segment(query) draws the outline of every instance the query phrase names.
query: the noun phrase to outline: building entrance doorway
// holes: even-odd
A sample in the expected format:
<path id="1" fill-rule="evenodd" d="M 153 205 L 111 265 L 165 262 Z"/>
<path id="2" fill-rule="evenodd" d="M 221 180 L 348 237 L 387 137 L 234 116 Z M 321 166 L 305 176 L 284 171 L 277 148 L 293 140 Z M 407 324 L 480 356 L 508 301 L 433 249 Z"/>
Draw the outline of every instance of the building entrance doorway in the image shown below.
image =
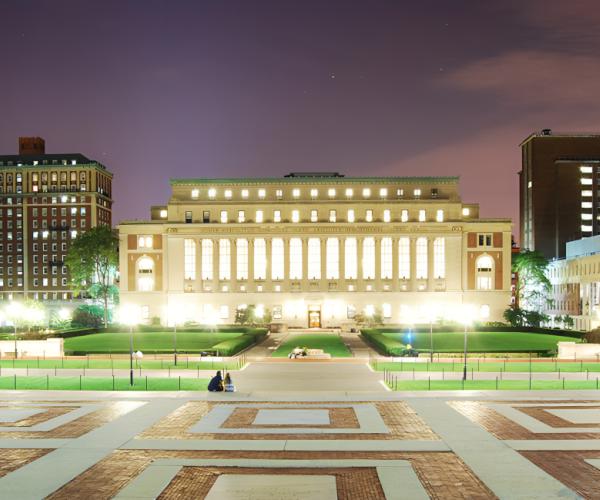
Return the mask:
<path id="1" fill-rule="evenodd" d="M 308 317 L 308 324 L 309 328 L 321 328 L 321 313 L 320 306 L 309 306 Z"/>

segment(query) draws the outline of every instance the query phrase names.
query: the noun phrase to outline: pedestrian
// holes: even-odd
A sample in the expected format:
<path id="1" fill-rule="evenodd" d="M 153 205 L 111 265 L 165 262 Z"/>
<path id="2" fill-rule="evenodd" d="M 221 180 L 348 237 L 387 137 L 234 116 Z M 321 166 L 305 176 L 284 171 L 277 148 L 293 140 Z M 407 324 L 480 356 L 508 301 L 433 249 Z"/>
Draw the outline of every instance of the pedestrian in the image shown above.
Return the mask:
<path id="1" fill-rule="evenodd" d="M 227 373 L 224 380 L 224 392 L 235 392 L 235 387 L 233 383 L 232 379 L 229 373 Z"/>
<path id="2" fill-rule="evenodd" d="M 223 390 L 223 380 L 221 374 L 221 370 L 217 371 L 215 376 L 211 379 L 208 385 L 208 391 L 211 392 L 222 392 Z"/>

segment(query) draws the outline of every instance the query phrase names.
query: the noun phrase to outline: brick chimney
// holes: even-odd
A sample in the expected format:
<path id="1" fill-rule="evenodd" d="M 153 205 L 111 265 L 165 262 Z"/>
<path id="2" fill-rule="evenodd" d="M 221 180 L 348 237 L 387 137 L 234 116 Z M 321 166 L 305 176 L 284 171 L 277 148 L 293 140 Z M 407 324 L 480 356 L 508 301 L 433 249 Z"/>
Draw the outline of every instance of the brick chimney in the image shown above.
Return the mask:
<path id="1" fill-rule="evenodd" d="M 45 142 L 43 138 L 39 137 L 19 137 L 19 155 L 41 155 L 45 154 Z"/>

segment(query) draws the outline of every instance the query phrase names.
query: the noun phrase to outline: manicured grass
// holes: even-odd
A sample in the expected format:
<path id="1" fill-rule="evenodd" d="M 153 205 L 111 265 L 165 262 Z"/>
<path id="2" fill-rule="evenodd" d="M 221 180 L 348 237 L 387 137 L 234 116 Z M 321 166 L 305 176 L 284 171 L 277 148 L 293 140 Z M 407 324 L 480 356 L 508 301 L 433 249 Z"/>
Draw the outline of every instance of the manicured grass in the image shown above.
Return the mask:
<path id="1" fill-rule="evenodd" d="M 539 361 L 533 360 L 530 365 L 529 361 L 484 361 L 468 361 L 467 366 L 469 371 L 482 372 L 567 372 L 600 372 L 600 363 L 596 362 L 571 362 L 549 361 Z M 462 372 L 464 364 L 458 357 L 454 363 L 450 362 L 380 362 L 372 363 L 372 367 L 377 371 L 410 372 L 414 371 L 421 372 L 427 371 L 436 372 Z"/>
<path id="2" fill-rule="evenodd" d="M 4 376 L 0 378 L 0 390 L 56 390 L 125 391 L 176 391 L 180 390 L 193 391 L 206 391 L 209 380 L 205 379 L 175 377 L 167 378 L 134 377 L 134 386 L 130 386 L 129 378 L 97 377 L 62 377 Z"/>
<path id="3" fill-rule="evenodd" d="M 68 338 L 64 342 L 64 348 L 66 352 L 88 353 L 129 353 L 130 332 L 118 332 L 116 333 L 100 333 Z M 214 346 L 222 342 L 237 339 L 247 339 L 246 333 L 238 332 L 189 332 L 183 331 L 177 333 L 177 350 L 183 352 L 195 353 L 212 350 Z M 173 331 L 168 332 L 134 332 L 134 350 L 149 353 L 164 353 L 173 352 Z"/>
<path id="4" fill-rule="evenodd" d="M 581 342 L 577 339 L 562 336 L 523 332 L 468 332 L 467 337 L 468 352 L 475 352 L 539 352 L 556 350 L 558 342 L 564 341 L 571 342 Z M 434 332 L 433 337 L 433 352 L 462 352 L 464 344 L 464 332 Z M 430 351 L 430 337 L 429 332 L 414 332 L 409 335 L 406 331 L 396 333 L 382 333 L 383 336 L 405 344 L 411 344 L 413 348 L 419 351 Z"/>
<path id="5" fill-rule="evenodd" d="M 334 357 L 350 357 L 351 354 L 338 335 L 334 334 L 300 334 L 294 335 L 287 338 L 272 355 L 274 357 L 287 357 L 290 352 L 296 347 L 304 347 L 312 349 L 320 349 Z"/>
<path id="6" fill-rule="evenodd" d="M 503 380 L 468 380 L 464 382 L 464 388 L 462 380 L 434 380 L 430 381 L 426 380 L 414 381 L 410 380 L 408 381 L 398 381 L 390 386 L 391 389 L 399 391 L 421 391 L 436 390 L 441 391 L 448 390 L 452 391 L 463 390 L 530 390 L 530 380 L 509 381 Z M 574 381 L 568 380 L 531 380 L 531 390 L 595 390 L 599 388 L 597 380 Z"/>
<path id="7" fill-rule="evenodd" d="M 80 359 L 30 359 L 4 360 L 0 361 L 0 368 L 19 368 L 70 369 L 125 369 L 129 368 L 129 359 L 122 358 L 116 359 L 104 358 L 106 359 L 89 359 L 85 356 L 81 356 Z M 241 362 L 231 361 L 225 362 L 204 359 L 200 361 L 194 360 L 190 360 L 187 356 L 179 355 L 176 367 L 172 357 L 168 359 L 144 359 L 134 361 L 134 367 L 146 370 L 164 369 L 191 370 L 207 370 L 220 369 L 235 370 L 242 367 Z"/>

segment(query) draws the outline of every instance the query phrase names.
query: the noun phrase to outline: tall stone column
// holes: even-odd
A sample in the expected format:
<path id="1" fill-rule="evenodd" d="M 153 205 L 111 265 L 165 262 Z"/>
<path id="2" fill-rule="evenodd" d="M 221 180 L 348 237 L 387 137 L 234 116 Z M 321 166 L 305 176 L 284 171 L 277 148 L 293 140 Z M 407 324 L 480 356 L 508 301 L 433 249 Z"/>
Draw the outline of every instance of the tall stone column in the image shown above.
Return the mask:
<path id="1" fill-rule="evenodd" d="M 249 289 L 252 288 L 252 291 L 254 290 L 254 286 L 250 287 L 250 283 L 254 283 L 254 237 L 249 237 L 248 240 L 248 286 L 247 290 L 250 291 Z"/>

